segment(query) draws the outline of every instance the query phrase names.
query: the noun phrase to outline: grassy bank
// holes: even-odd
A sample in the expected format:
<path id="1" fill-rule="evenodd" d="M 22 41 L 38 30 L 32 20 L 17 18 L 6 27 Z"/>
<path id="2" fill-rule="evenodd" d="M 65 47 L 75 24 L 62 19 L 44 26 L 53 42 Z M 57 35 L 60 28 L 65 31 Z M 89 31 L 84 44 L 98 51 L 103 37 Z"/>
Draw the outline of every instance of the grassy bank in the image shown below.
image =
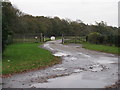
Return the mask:
<path id="1" fill-rule="evenodd" d="M 94 50 L 103 52 L 116 54 L 120 54 L 120 48 L 113 46 L 111 46 L 99 45 L 87 43 L 82 43 L 84 48 L 92 50 Z"/>
<path id="2" fill-rule="evenodd" d="M 25 72 L 25 71 L 34 69 L 41 68 L 48 66 L 50 66 L 59 62 L 60 61 L 58 57 L 53 56 L 51 52 L 48 51 L 38 47 L 41 44 L 36 43 L 30 44 L 31 43 L 27 44 L 15 44 L 9 45 L 3 54 L 4 58 L 3 56 L 3 70 L 2 68 L 3 72 L 2 71 L 3 75 L 16 73 Z"/>

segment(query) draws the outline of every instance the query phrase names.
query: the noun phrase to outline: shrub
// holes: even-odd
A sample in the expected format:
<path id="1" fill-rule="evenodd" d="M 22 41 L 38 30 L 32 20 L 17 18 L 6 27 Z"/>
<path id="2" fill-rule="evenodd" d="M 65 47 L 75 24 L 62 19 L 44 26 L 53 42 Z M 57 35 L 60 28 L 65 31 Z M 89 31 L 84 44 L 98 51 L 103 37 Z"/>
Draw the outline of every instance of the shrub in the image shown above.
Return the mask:
<path id="1" fill-rule="evenodd" d="M 97 32 L 93 32 L 89 34 L 88 37 L 88 42 L 96 44 L 98 44 L 102 42 L 103 42 L 102 39 L 103 38 L 101 34 Z"/>

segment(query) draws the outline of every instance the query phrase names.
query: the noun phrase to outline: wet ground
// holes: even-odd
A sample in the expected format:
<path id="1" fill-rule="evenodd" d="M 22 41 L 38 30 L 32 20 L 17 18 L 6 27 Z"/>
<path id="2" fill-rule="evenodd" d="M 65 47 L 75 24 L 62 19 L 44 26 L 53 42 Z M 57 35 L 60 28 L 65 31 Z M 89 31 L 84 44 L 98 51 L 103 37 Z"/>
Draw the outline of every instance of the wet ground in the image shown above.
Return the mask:
<path id="1" fill-rule="evenodd" d="M 42 47 L 47 49 L 51 51 L 53 54 L 54 55 L 62 58 L 62 64 L 59 64 L 49 68 L 42 70 L 35 71 L 27 73 L 15 75 L 11 76 L 13 77 L 5 78 L 3 80 L 3 88 L 103 88 L 110 85 L 114 84 L 118 79 L 118 56 L 116 55 L 103 53 L 101 52 L 87 50 L 83 48 L 82 49 L 82 45 L 72 44 L 68 45 L 64 45 L 60 44 L 61 42 L 61 40 L 57 40 L 55 41 L 50 41 L 44 44 Z"/>

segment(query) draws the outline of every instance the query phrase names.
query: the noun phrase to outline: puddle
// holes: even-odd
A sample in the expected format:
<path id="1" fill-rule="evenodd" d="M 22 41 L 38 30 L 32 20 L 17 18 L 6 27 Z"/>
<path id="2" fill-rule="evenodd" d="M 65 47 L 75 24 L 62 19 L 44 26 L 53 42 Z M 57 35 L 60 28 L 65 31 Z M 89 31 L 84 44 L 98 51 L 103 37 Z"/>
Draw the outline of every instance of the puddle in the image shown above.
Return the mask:
<path id="1" fill-rule="evenodd" d="M 116 62 L 113 61 L 105 60 L 96 61 L 99 63 L 102 64 L 111 64 Z"/>
<path id="2" fill-rule="evenodd" d="M 78 58 L 77 58 L 69 55 L 66 57 L 64 57 L 65 62 L 71 62 L 69 61 L 74 62 L 78 60 Z"/>
<path id="3" fill-rule="evenodd" d="M 78 73 L 84 71 L 80 69 L 76 69 L 75 68 L 74 73 Z"/>
<path id="4" fill-rule="evenodd" d="M 118 63 L 118 58 L 111 58 L 105 57 L 101 57 L 97 62 L 101 64 L 107 64 Z"/>
<path id="5" fill-rule="evenodd" d="M 47 83 L 39 83 L 31 85 L 32 88 L 33 86 L 37 88 L 101 88 L 105 87 L 107 83 L 106 83 L 103 81 L 102 81 L 98 79 L 97 81 L 96 79 L 94 80 L 89 80 L 82 78 L 85 76 L 81 74 L 73 74 L 73 75 L 62 77 L 51 79 L 49 79 Z M 99 80 L 99 83 L 98 81 L 98 80 Z"/>
<path id="6" fill-rule="evenodd" d="M 70 60 L 76 60 L 78 58 L 72 57 L 71 56 Z"/>
<path id="7" fill-rule="evenodd" d="M 51 50 L 55 50 L 53 49 L 48 45 L 50 44 L 44 44 L 44 48 L 45 47 Z"/>
<path id="8" fill-rule="evenodd" d="M 68 56 L 68 54 L 66 54 L 68 53 L 58 52 L 52 55 L 60 57 L 63 56 Z"/>
<path id="9" fill-rule="evenodd" d="M 89 70 L 95 72 L 103 71 L 104 67 L 102 65 L 96 64 L 97 65 L 93 65 L 89 66 Z"/>
<path id="10" fill-rule="evenodd" d="M 80 55 L 85 57 L 89 57 L 88 58 L 92 56 L 86 55 L 88 54 L 78 53 Z"/>
<path id="11" fill-rule="evenodd" d="M 63 71 L 68 69 L 65 68 L 57 68 L 53 69 L 53 71 Z"/>

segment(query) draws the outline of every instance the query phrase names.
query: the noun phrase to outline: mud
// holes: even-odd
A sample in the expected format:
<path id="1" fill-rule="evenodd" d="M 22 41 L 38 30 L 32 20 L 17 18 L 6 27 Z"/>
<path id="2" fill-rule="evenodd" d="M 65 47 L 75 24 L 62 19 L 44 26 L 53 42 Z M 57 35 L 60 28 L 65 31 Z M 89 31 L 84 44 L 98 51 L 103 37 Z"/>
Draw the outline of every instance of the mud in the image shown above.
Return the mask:
<path id="1" fill-rule="evenodd" d="M 82 49 L 82 45 L 74 45 L 76 44 L 64 45 L 60 44 L 61 42 L 61 40 L 57 40 L 55 41 L 50 41 L 44 44 L 42 47 L 51 51 L 53 54 L 54 55 L 62 58 L 62 63 L 46 69 L 29 72 L 22 74 L 18 74 L 14 75 L 11 77 L 7 78 L 3 78 L 3 88 L 103 88 L 107 86 L 115 84 L 115 83 L 118 79 L 118 56 L 113 54 L 109 54 L 100 52 L 87 50 L 83 48 Z"/>

